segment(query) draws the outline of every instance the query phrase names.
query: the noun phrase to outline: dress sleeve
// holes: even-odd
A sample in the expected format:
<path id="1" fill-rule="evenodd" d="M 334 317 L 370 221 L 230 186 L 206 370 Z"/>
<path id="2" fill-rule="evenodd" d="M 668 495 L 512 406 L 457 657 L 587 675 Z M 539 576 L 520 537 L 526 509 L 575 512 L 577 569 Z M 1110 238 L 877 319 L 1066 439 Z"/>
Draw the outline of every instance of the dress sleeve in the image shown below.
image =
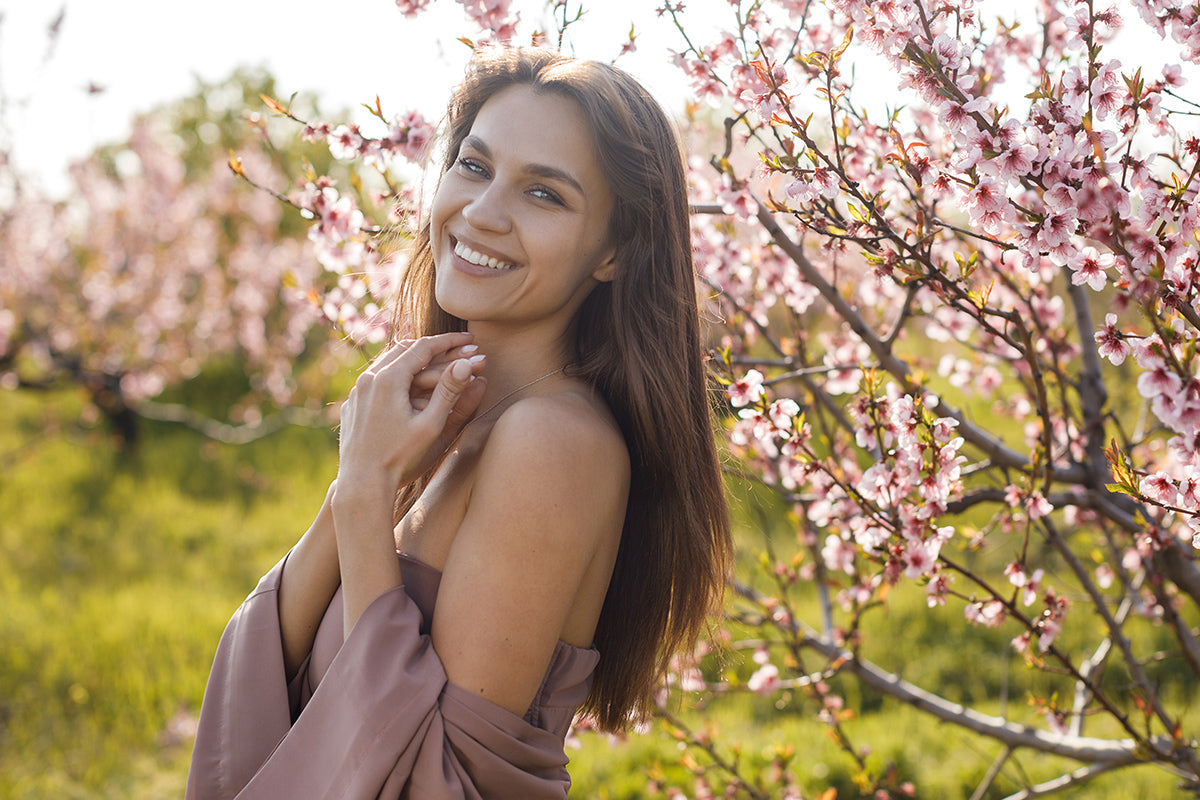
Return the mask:
<path id="1" fill-rule="evenodd" d="M 569 785 L 561 739 L 500 707 L 449 682 L 428 636 L 420 634 L 421 613 L 401 586 L 380 596 L 363 613 L 293 725 L 276 602 L 283 560 L 263 578 L 231 619 L 219 644 L 203 702 L 187 788 L 187 800 L 274 800 L 278 798 L 341 798 L 345 800 L 391 800 L 401 798 L 565 798 Z"/>

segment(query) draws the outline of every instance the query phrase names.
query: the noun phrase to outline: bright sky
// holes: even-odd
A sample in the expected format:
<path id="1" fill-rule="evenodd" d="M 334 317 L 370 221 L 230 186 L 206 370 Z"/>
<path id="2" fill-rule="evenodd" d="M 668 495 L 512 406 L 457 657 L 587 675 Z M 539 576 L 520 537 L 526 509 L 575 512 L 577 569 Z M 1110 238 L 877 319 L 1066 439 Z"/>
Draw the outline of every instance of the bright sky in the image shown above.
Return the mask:
<path id="1" fill-rule="evenodd" d="M 314 93 L 326 112 L 355 107 L 379 94 L 387 111 L 420 108 L 433 118 L 441 115 L 449 89 L 460 77 L 469 50 L 455 38 L 474 33 L 457 3 L 438 0 L 416 20 L 405 19 L 391 0 L 206 0 L 197 3 L 168 0 L 0 0 L 0 95 L 13 105 L 7 112 L 18 169 L 36 174 L 52 191 L 63 191 L 66 164 L 86 154 L 97 144 L 123 138 L 134 113 L 194 92 L 197 77 L 212 82 L 227 78 L 237 65 L 267 65 L 284 97 L 295 91 Z M 576 55 L 609 61 L 615 56 L 634 18 L 638 18 L 639 41 L 678 44 L 665 23 L 654 16 L 652 0 L 592 0 L 576 46 Z M 682 80 L 666 65 L 652 64 L 646 52 L 621 59 L 621 65 L 639 76 L 666 106 L 679 106 Z M 46 62 L 47 29 L 65 4 L 66 12 L 53 56 Z M 526 19 L 537 18 L 544 3 L 516 0 Z M 104 91 L 88 93 L 93 83 Z M 728 15 L 728 3 L 716 4 Z"/>
<path id="2" fill-rule="evenodd" d="M 237 65 L 265 65 L 275 76 L 282 97 L 297 91 L 314 93 L 326 112 L 355 107 L 379 94 L 388 112 L 417 107 L 434 119 L 442 113 L 449 88 L 459 79 L 468 51 L 455 37 L 472 33 L 457 2 L 438 0 L 415 21 L 404 18 L 390 0 L 0 0 L 0 97 L 10 105 L 0 117 L 8 122 L 17 169 L 34 175 L 55 194 L 66 190 L 65 167 L 100 143 L 124 138 L 132 114 L 194 92 L 197 77 L 213 83 L 230 75 Z M 639 51 L 617 62 L 642 80 L 668 109 L 680 108 L 684 91 L 682 77 L 663 59 L 666 47 L 681 48 L 678 32 L 652 12 L 659 0 L 586 0 L 587 17 L 574 28 L 575 55 L 609 61 L 625 40 L 632 21 L 637 23 Z M 1127 64 L 1143 63 L 1153 76 L 1173 50 L 1150 38 L 1129 2 L 1120 2 L 1129 32 L 1112 52 Z M 698 42 L 707 42 L 716 27 L 730 27 L 729 0 L 688 0 L 688 15 Z M 874 93 L 880 103 L 897 101 L 891 80 L 871 80 L 854 86 L 859 103 Z M 54 53 L 46 61 L 47 29 L 64 5 L 66 11 Z M 515 0 L 525 20 L 537 18 L 545 4 L 543 0 Z M 1032 1 L 979 4 L 983 14 L 1006 12 Z M 1200 95 L 1200 81 L 1193 66 L 1185 93 Z M 93 84 L 104 91 L 88 93 Z"/>

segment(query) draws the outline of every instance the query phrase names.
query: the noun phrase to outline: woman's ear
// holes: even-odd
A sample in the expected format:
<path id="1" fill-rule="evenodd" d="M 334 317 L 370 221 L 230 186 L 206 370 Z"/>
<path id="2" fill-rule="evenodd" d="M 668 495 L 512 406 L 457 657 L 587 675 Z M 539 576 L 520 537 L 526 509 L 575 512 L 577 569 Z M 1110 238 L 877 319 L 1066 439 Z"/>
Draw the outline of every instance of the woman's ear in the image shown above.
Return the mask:
<path id="1" fill-rule="evenodd" d="M 615 247 L 600 263 L 592 273 L 592 277 L 599 282 L 607 282 L 612 281 L 615 276 L 617 269 L 617 252 Z"/>

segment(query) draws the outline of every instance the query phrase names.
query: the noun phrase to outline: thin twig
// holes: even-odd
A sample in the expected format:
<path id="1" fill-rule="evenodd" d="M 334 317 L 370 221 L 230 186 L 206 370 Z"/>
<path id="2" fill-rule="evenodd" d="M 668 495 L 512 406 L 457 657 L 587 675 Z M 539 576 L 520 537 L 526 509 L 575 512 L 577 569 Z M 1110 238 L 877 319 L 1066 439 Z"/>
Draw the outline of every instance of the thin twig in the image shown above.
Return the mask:
<path id="1" fill-rule="evenodd" d="M 740 774 L 736 764 L 732 764 L 722 757 L 715 749 L 712 744 L 698 736 L 684 723 L 665 709 L 657 708 L 653 713 L 681 732 L 689 744 L 700 749 L 707 754 L 720 769 L 731 775 L 738 785 L 748 793 L 755 800 L 769 800 L 767 793 L 756 787 Z"/>
<path id="2" fill-rule="evenodd" d="M 986 794 L 991 787 L 1004 765 L 1014 752 L 1014 748 L 1010 746 L 1006 746 L 993 762 L 984 777 L 971 796 L 970 800 L 983 800 Z"/>
<path id="3" fill-rule="evenodd" d="M 1132 645 L 1111 613 L 1098 589 L 1087 571 L 1049 518 L 1043 517 L 1040 522 L 1049 543 L 1062 556 L 1089 597 L 1095 610 L 1105 623 L 1114 644 L 1120 651 L 1132 678 L 1144 695 L 1146 702 L 1150 703 L 1159 719 L 1168 731 L 1172 730 L 1175 724 L 1162 705 L 1158 693 L 1133 652 Z M 1156 754 L 1169 761 L 1173 747 L 1168 747 Z"/>
<path id="4" fill-rule="evenodd" d="M 1112 636 L 1106 636 L 1090 657 L 1080 664 L 1080 672 L 1087 680 L 1076 682 L 1072 714 L 1069 730 L 1072 735 L 1083 735 L 1084 712 L 1091 695 L 1088 685 L 1096 671 L 1105 663 L 1112 649 Z M 1123 626 L 1134 606 L 1133 593 L 1139 588 L 1144 573 L 1140 573 L 1134 584 L 1126 595 L 1113 618 L 1119 626 Z"/>

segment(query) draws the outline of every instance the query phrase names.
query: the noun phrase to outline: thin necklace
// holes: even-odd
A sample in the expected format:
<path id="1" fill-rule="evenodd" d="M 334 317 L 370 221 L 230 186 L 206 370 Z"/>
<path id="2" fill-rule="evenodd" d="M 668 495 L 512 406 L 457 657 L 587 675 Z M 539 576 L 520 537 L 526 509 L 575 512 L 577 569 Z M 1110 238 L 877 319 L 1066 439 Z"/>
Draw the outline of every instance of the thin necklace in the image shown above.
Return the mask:
<path id="1" fill-rule="evenodd" d="M 475 415 L 472 419 L 468 421 L 468 425 L 477 420 L 485 416 L 506 400 L 513 395 L 554 375 L 563 372 L 565 365 L 541 376 L 510 391 L 492 404 L 480 414 Z"/>

